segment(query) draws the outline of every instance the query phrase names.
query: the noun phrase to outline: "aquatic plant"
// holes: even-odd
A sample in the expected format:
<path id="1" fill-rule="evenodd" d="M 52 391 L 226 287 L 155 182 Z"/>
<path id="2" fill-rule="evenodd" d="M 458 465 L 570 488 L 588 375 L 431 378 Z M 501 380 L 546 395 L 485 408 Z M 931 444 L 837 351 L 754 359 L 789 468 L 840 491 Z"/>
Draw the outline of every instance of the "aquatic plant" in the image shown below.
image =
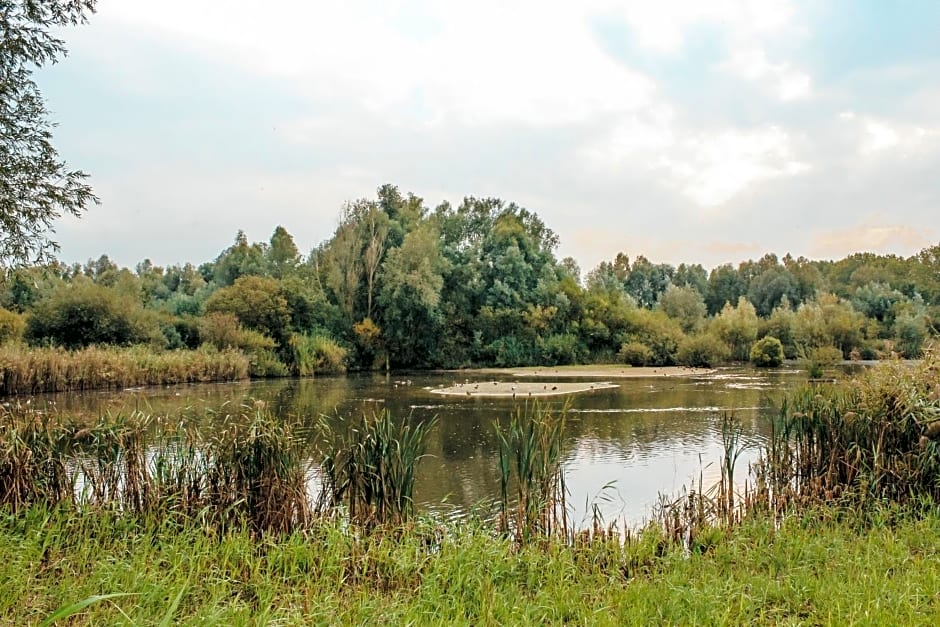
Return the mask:
<path id="1" fill-rule="evenodd" d="M 387 410 L 376 414 L 354 419 L 321 419 L 323 487 L 321 506 L 330 508 L 345 504 L 350 520 L 365 527 L 404 522 L 412 516 L 414 510 L 413 495 L 416 468 L 426 449 L 428 437 L 437 420 L 417 421 L 393 418 Z"/>
<path id="2" fill-rule="evenodd" d="M 535 537 L 569 536 L 566 503 L 566 492 L 562 467 L 563 441 L 567 407 L 555 412 L 547 405 L 533 404 L 516 410 L 506 427 L 495 425 L 499 449 L 499 464 L 501 493 L 499 527 L 502 532 L 515 538 L 516 542 L 523 543 Z"/>

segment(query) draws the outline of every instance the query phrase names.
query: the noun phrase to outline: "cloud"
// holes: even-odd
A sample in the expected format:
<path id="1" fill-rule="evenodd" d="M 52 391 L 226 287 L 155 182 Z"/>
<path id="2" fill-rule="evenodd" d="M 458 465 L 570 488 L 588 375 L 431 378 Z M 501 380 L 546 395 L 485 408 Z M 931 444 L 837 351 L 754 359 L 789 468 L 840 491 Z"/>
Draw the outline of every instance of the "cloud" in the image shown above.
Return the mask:
<path id="1" fill-rule="evenodd" d="M 718 206 L 755 183 L 777 177 L 792 176 L 808 170 L 810 165 L 795 157 L 793 143 L 787 132 L 775 125 L 746 130 L 726 129 L 695 133 L 673 129 L 668 114 L 644 120 L 634 117 L 621 122 L 606 136 L 587 146 L 585 152 L 591 167 L 621 168 L 637 164 L 673 181 L 674 185 L 699 207 L 708 208 Z"/>
<path id="2" fill-rule="evenodd" d="M 838 258 L 854 252 L 872 252 L 882 254 L 909 254 L 913 250 L 923 249 L 931 245 L 931 239 L 936 235 L 932 228 L 920 225 L 872 224 L 834 230 L 828 230 L 817 234 L 812 238 L 811 250 L 813 255 L 824 258 Z"/>
<path id="3" fill-rule="evenodd" d="M 389 181 L 426 198 L 428 205 L 469 195 L 498 196 L 535 210 L 562 239 L 560 254 L 578 257 L 583 269 L 622 250 L 663 261 L 715 263 L 772 250 L 805 254 L 854 242 L 873 242 L 878 228 L 907 226 L 923 234 L 938 231 L 940 144 L 936 61 L 908 57 L 903 68 L 884 63 L 878 54 L 853 65 L 850 77 L 827 71 L 829 23 L 813 23 L 818 11 L 795 1 L 715 0 L 711 2 L 590 0 L 453 3 L 364 0 L 336 3 L 272 0 L 262 6 L 242 0 L 102 0 L 90 26 L 68 30 L 69 59 L 47 71 L 61 81 L 50 108 L 63 113 L 55 141 L 69 162 L 88 171 L 104 204 L 78 223 L 62 222 L 63 257 L 80 258 L 123 249 L 126 264 L 146 255 L 164 262 L 212 259 L 240 227 L 264 240 L 277 223 L 289 228 L 302 250 L 331 235 L 340 205 Z M 888 247 L 923 243 L 895 234 Z M 171 227 L 188 224 L 196 235 Z"/>
<path id="4" fill-rule="evenodd" d="M 851 111 L 846 111 L 839 114 L 839 118 L 853 136 L 858 153 L 863 156 L 872 157 L 890 151 L 899 156 L 907 157 L 926 148 L 935 147 L 940 139 L 940 127 L 928 127 L 893 121 L 870 115 L 861 115 Z"/>
<path id="5" fill-rule="evenodd" d="M 727 62 L 722 65 L 722 69 L 730 73 L 751 81 L 766 82 L 779 99 L 786 101 L 797 100 L 810 96 L 812 78 L 804 72 L 794 68 L 788 63 L 779 63 L 775 64 L 768 61 L 765 51 L 759 48 L 746 48 L 735 51 Z"/>

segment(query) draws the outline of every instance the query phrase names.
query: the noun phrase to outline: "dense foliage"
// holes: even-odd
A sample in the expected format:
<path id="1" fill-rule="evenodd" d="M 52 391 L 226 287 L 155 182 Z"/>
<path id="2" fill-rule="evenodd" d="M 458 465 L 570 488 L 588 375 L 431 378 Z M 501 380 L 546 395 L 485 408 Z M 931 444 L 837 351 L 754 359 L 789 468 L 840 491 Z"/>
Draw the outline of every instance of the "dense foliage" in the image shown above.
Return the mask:
<path id="1" fill-rule="evenodd" d="M 574 260 L 556 258 L 558 238 L 533 212 L 502 200 L 467 197 L 456 207 L 446 203 L 431 209 L 419 198 L 385 184 L 374 198 L 347 203 L 334 234 L 304 256 L 286 229 L 278 226 L 268 242 L 250 242 L 243 232 L 210 263 L 157 267 L 144 259 L 133 271 L 116 266 L 107 256 L 70 266 L 58 263 L 11 271 L 0 283 L 0 341 L 65 346 L 145 343 L 155 349 L 196 348 L 203 344 L 238 349 L 248 355 L 254 377 L 353 369 L 541 365 L 619 361 L 636 365 L 708 365 L 756 359 L 766 366 L 780 363 L 776 343 L 761 338 L 776 337 L 786 359 L 833 353 L 847 360 L 918 356 L 936 331 L 940 304 L 940 244 L 909 258 L 861 253 L 833 262 L 771 255 L 709 270 L 697 264 L 668 265 L 621 253 L 582 276 Z"/>
<path id="2" fill-rule="evenodd" d="M 0 0 L 0 267 L 9 263 L 19 264 L 50 259 L 58 245 L 47 236 L 54 220 L 64 214 L 79 216 L 89 204 L 97 202 L 83 172 L 70 170 L 52 144 L 53 125 L 42 95 L 33 79 L 33 70 L 54 63 L 66 54 L 64 42 L 55 35 L 62 27 L 84 23 L 95 8 L 96 0 Z"/>

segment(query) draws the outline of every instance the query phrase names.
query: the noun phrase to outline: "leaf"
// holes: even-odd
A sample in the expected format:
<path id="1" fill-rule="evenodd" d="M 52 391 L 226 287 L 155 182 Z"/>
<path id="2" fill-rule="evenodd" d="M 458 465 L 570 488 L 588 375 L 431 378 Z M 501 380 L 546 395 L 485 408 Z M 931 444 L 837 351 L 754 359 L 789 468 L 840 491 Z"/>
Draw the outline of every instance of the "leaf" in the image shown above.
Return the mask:
<path id="1" fill-rule="evenodd" d="M 98 602 L 111 599 L 128 596 L 133 596 L 137 593 L 114 593 L 102 595 L 94 595 L 72 604 L 61 607 L 43 621 L 39 627 L 47 627 L 54 624 L 57 621 L 71 616 L 80 612 L 90 606 Z"/>

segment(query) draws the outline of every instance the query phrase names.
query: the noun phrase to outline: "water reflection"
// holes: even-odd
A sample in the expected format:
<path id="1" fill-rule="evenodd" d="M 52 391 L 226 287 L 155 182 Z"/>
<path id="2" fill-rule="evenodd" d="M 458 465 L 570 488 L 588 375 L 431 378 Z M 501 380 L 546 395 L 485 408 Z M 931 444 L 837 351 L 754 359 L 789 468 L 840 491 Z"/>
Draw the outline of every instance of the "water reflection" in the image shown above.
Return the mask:
<path id="1" fill-rule="evenodd" d="M 742 475 L 756 454 L 755 448 L 767 433 L 774 403 L 787 388 L 803 379 L 788 371 L 760 372 L 749 369 L 727 369 L 708 377 L 619 380 L 617 388 L 571 396 L 565 438 L 565 471 L 574 521 L 583 519 L 595 503 L 609 520 L 622 516 L 633 523 L 644 519 L 660 493 L 674 494 L 702 475 L 706 484 L 716 479 L 721 452 L 720 415 L 732 411 L 744 424 L 746 443 L 750 448 L 738 464 Z M 357 375 L 345 377 L 215 384 L 49 395 L 32 399 L 32 403 L 71 415 L 91 416 L 139 411 L 175 417 L 201 417 L 201 428 L 209 428 L 224 415 L 237 415 L 243 406 L 254 407 L 259 400 L 278 415 L 299 417 L 311 426 L 323 416 L 334 417 L 388 409 L 396 416 L 410 415 L 420 420 L 437 416 L 438 424 L 431 434 L 427 458 L 422 461 L 416 483 L 416 501 L 421 509 L 460 513 L 498 499 L 497 442 L 492 424 L 505 419 L 526 402 L 509 399 L 444 397 L 430 394 L 432 388 L 453 383 L 453 374 L 411 375 L 411 385 L 402 385 L 383 375 Z M 549 404 L 559 409 L 565 401 L 555 398 Z M 492 375 L 480 376 L 469 382 L 492 380 Z"/>

